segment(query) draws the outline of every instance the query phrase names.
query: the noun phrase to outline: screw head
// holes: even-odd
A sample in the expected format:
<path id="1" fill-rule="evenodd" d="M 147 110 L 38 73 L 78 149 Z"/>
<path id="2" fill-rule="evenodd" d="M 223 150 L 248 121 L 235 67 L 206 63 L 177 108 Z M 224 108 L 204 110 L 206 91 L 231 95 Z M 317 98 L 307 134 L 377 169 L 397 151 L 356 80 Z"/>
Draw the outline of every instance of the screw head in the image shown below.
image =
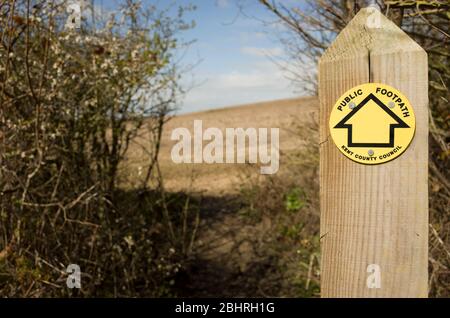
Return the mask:
<path id="1" fill-rule="evenodd" d="M 395 103 L 391 101 L 388 103 L 389 108 L 394 108 L 395 107 Z"/>
<path id="2" fill-rule="evenodd" d="M 368 155 L 371 156 L 375 155 L 374 154 L 374 151 L 371 149 L 368 150 Z"/>
<path id="3" fill-rule="evenodd" d="M 353 102 L 352 101 L 349 105 L 350 110 L 351 109 L 354 109 L 356 106 L 357 105 Z"/>

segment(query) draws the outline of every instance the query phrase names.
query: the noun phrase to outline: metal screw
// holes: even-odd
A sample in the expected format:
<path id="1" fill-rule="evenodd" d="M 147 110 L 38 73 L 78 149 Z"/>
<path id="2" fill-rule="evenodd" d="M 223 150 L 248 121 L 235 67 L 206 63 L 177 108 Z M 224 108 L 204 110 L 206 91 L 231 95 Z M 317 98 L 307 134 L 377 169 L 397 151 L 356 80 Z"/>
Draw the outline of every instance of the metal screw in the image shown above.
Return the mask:
<path id="1" fill-rule="evenodd" d="M 352 101 L 349 105 L 349 108 L 352 109 L 356 107 L 356 104 L 353 102 Z"/>
<path id="2" fill-rule="evenodd" d="M 371 156 L 375 155 L 374 154 L 374 151 L 371 149 L 368 150 L 368 155 Z"/>
<path id="3" fill-rule="evenodd" d="M 389 108 L 394 108 L 395 107 L 395 103 L 391 101 L 388 103 Z"/>

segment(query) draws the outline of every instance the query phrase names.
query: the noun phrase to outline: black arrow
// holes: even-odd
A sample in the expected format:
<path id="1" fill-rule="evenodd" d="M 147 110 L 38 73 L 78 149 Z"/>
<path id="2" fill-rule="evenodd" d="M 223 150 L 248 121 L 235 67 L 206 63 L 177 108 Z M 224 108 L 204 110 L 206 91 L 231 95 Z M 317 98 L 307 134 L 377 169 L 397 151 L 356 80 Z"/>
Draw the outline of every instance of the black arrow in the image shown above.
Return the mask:
<path id="1" fill-rule="evenodd" d="M 348 129 L 348 147 L 394 147 L 394 138 L 395 128 L 411 128 L 390 109 L 379 100 L 376 96 L 371 93 L 356 107 L 339 122 L 334 128 L 343 128 Z M 389 139 L 389 143 L 353 143 L 352 138 L 352 124 L 347 124 L 347 121 L 354 115 L 364 106 L 371 100 L 373 101 L 397 122 L 394 124 L 390 124 Z"/>

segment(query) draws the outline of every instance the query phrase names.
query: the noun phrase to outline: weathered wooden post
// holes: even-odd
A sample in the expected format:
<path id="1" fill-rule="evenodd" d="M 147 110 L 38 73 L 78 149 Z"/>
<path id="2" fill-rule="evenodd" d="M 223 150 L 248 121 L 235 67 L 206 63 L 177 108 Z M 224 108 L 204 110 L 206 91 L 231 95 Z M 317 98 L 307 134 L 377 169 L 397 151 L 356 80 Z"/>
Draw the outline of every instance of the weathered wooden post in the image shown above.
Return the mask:
<path id="1" fill-rule="evenodd" d="M 321 273 L 322 297 L 427 297 L 428 225 L 428 68 L 426 52 L 398 27 L 374 8 L 365 8 L 360 11 L 323 55 L 319 63 L 320 128 L 321 241 L 322 249 Z M 389 119 L 380 119 L 383 113 Z M 375 83 L 371 85 L 358 86 L 366 83 Z"/>

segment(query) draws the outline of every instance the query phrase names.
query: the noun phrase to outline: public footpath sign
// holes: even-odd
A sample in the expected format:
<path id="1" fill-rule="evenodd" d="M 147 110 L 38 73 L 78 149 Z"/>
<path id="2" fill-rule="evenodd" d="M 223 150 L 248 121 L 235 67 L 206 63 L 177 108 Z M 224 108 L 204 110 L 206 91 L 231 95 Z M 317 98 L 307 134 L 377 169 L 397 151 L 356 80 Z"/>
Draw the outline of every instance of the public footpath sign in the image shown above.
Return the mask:
<path id="1" fill-rule="evenodd" d="M 331 112 L 329 122 L 331 135 L 340 152 L 350 159 L 363 164 L 381 164 L 396 158 L 406 151 L 415 134 L 415 117 L 413 109 L 406 96 L 396 89 L 388 85 L 377 83 L 367 83 L 353 88 L 344 93 L 336 102 Z"/>

